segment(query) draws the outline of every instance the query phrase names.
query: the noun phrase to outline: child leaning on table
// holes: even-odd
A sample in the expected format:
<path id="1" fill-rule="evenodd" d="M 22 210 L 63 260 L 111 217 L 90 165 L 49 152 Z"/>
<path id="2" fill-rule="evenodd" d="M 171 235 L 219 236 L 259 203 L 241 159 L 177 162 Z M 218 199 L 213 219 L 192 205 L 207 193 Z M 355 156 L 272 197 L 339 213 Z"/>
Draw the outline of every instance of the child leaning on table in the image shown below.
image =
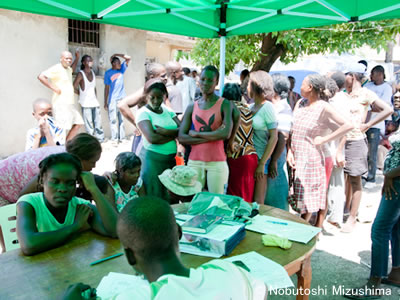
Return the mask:
<path id="1" fill-rule="evenodd" d="M 95 232 L 105 236 L 116 237 L 116 225 L 117 215 L 95 183 L 93 174 L 89 172 L 82 172 L 82 166 L 80 161 L 76 156 L 66 153 L 52 154 L 40 162 L 39 166 L 40 170 L 39 183 L 43 187 L 43 192 L 27 194 L 19 198 L 17 205 L 17 234 L 23 255 L 33 255 L 59 246 L 65 243 L 75 234 L 91 227 Z M 91 194 L 95 202 L 96 206 L 83 199 L 74 196 L 76 189 L 77 181 L 80 176 L 85 187 Z"/>
<path id="2" fill-rule="evenodd" d="M 111 204 L 114 208 L 119 213 L 129 201 L 145 194 L 145 190 L 140 177 L 141 167 L 141 159 L 132 152 L 122 152 L 115 158 L 115 170 L 110 177 L 109 183 L 112 188 L 108 198 Z"/>

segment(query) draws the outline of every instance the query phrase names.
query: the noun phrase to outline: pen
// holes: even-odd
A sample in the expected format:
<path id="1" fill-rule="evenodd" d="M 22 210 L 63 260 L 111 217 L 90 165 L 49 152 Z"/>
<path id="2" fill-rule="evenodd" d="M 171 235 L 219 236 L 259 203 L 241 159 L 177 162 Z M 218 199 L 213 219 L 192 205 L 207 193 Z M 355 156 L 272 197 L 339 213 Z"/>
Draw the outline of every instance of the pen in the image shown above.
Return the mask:
<path id="1" fill-rule="evenodd" d="M 284 225 L 288 225 L 288 223 L 284 222 L 273 221 L 271 220 L 267 220 L 266 222 L 274 224 Z"/>
<path id="2" fill-rule="evenodd" d="M 122 256 L 124 254 L 122 253 L 117 253 L 117 254 L 107 257 L 100 259 L 91 263 L 90 262 L 90 266 L 92 266 L 105 261 L 112 259 L 116 257 Z"/>

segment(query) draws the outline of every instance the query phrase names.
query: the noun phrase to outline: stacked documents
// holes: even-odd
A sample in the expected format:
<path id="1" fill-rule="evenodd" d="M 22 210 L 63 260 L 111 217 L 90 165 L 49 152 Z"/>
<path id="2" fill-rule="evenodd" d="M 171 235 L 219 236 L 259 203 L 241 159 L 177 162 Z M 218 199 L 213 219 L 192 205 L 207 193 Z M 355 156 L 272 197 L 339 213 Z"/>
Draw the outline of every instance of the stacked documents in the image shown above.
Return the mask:
<path id="1" fill-rule="evenodd" d="M 181 253 L 186 253 L 203 256 L 218 258 L 224 255 L 229 255 L 245 236 L 245 231 L 244 224 L 234 222 L 230 222 L 229 225 L 223 223 L 215 226 L 210 232 L 202 234 L 183 231 L 183 235 L 180 241 L 179 245 Z M 195 216 L 190 215 L 177 214 L 176 216 L 177 222 L 181 225 Z"/>

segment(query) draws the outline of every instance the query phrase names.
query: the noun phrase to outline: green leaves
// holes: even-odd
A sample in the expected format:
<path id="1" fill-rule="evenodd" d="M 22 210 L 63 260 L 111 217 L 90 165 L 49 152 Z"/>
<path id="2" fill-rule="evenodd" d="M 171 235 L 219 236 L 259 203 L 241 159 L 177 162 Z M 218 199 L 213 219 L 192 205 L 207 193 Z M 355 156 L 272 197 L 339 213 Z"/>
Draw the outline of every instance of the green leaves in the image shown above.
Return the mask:
<path id="1" fill-rule="evenodd" d="M 252 66 L 258 61 L 267 62 L 268 54 L 262 52 L 263 43 L 271 42 L 271 38 L 277 37 L 275 44 L 283 46 L 284 51 L 279 59 L 284 63 L 295 62 L 300 55 L 338 52 L 339 54 L 351 51 L 364 45 L 368 45 L 376 50 L 386 49 L 388 42 L 394 39 L 394 36 L 400 32 L 400 20 L 395 20 L 389 20 L 369 22 L 354 22 L 309 29 L 305 28 L 280 32 L 274 32 L 270 35 L 264 34 L 259 34 L 229 37 L 226 39 L 226 72 L 228 73 L 234 69 L 235 64 L 241 60 L 247 65 Z M 198 64 L 204 66 L 208 64 L 219 66 L 219 39 L 199 39 L 189 56 Z M 263 47 L 267 50 L 271 47 Z"/>

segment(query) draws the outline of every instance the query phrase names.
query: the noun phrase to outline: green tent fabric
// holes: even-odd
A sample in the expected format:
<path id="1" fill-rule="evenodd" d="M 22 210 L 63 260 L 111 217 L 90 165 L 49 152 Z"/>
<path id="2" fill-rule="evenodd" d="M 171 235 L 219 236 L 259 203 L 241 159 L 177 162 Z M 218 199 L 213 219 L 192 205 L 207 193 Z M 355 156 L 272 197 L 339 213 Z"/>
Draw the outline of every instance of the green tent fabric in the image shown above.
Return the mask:
<path id="1" fill-rule="evenodd" d="M 400 5 L 399 0 L 255 0 L 0 0 L 0 8 L 79 20 L 91 20 L 96 22 L 139 29 L 169 33 L 202 38 L 214 38 L 221 37 L 220 53 L 220 68 L 221 74 L 220 87 L 224 86 L 225 64 L 225 50 L 226 36 L 240 35 L 287 30 L 305 27 L 313 27 L 354 21 L 391 19 L 400 18 Z"/>
<path id="2" fill-rule="evenodd" d="M 227 36 L 286 30 L 297 28 L 320 26 L 345 22 L 361 20 L 376 20 L 400 18 L 400 5 L 399 0 L 299 0 L 232 0 L 228 1 L 202 0 L 79 0 L 0 0 L 0 8 L 73 19 L 86 20 L 92 20 L 96 22 L 146 30 L 163 32 L 203 38 L 213 38 L 226 35 Z"/>

